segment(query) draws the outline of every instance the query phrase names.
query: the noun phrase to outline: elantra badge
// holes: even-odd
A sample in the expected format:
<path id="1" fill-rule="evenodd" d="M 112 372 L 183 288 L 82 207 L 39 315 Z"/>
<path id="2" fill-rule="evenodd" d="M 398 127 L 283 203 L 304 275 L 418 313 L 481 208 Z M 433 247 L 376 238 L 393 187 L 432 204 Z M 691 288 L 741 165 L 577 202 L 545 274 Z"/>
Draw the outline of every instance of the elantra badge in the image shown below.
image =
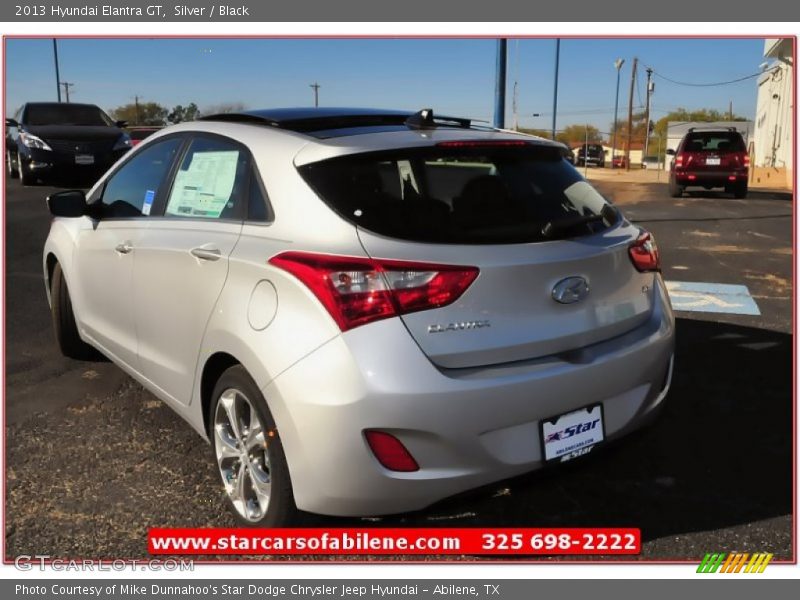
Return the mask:
<path id="1" fill-rule="evenodd" d="M 552 291 L 552 298 L 557 302 L 564 304 L 572 304 L 580 301 L 588 295 L 590 290 L 588 283 L 583 277 L 577 276 L 566 278 L 558 282 L 554 287 Z"/>

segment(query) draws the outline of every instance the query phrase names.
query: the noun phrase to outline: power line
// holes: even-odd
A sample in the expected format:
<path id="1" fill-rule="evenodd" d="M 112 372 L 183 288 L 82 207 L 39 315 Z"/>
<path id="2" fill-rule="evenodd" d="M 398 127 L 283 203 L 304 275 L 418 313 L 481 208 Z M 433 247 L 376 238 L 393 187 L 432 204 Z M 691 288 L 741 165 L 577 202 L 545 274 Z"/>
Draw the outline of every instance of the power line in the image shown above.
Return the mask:
<path id="1" fill-rule="evenodd" d="M 665 76 L 654 70 L 654 75 L 668 82 L 678 85 L 693 87 L 711 87 L 727 85 L 745 81 L 759 76 L 768 71 L 762 71 L 735 79 L 727 81 L 708 83 L 699 83 L 678 81 Z"/>

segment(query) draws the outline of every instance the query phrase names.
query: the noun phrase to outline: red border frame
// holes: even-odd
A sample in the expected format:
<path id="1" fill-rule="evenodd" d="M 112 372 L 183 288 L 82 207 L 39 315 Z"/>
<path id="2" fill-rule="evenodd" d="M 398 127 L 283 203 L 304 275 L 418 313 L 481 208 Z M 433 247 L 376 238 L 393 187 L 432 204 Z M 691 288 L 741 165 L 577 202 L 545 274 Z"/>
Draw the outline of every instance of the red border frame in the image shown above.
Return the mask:
<path id="1" fill-rule="evenodd" d="M 798 564 L 797 539 L 797 469 L 798 465 L 797 446 L 797 305 L 797 177 L 797 92 L 798 88 L 797 77 L 798 35 L 582 35 L 577 34 L 557 35 L 524 35 L 499 33 L 470 35 L 404 35 L 400 34 L 370 35 L 323 34 L 305 35 L 85 35 L 78 34 L 54 35 L 3 35 L 3 57 L 2 72 L 3 92 L 1 105 L 4 119 L 6 111 L 6 52 L 8 39 L 93 39 L 97 40 L 118 39 L 134 40 L 141 39 L 260 39 L 399 39 L 404 40 L 437 39 L 447 40 L 464 39 L 557 39 L 689 39 L 756 39 L 781 38 L 793 40 L 793 104 L 794 108 L 793 131 L 792 234 L 792 357 L 793 453 L 792 560 L 775 560 L 772 564 L 785 565 Z M 194 564 L 212 565 L 321 564 L 392 565 L 401 564 L 424 565 L 471 565 L 479 564 L 526 565 L 653 565 L 696 564 L 702 557 L 689 559 L 641 560 L 633 561 L 621 560 L 521 559 L 491 560 L 470 558 L 455 560 L 424 561 L 420 560 L 252 560 L 248 559 L 230 560 L 193 560 Z M 3 496 L 3 532 L 0 548 L 3 564 L 10 565 L 15 563 L 6 559 L 6 540 L 5 536 L 6 510 L 5 496 L 6 490 L 7 453 L 3 454 L 3 477 L 0 483 L 0 492 Z M 5 384 L 1 392 L 3 437 L 5 443 L 6 421 Z M 6 174 L 3 168 L 3 203 L 2 216 L 4 233 L 6 228 L 6 209 L 5 194 Z M 92 560 L 109 564 L 113 561 L 146 562 L 150 558 L 134 559 L 112 559 L 100 558 Z M 2 312 L 5 334 L 6 312 L 6 298 L 4 292 L 2 300 Z M 2 268 L 4 285 L 6 285 L 6 253 L 3 252 Z M 5 366 L 6 338 L 4 334 L 2 344 L 2 361 Z M 64 564 L 72 560 L 79 563 L 85 559 L 55 559 L 57 563 Z M 2 137 L 3 156 L 5 156 L 5 136 Z M 47 560 L 44 564 L 52 564 L 53 560 Z"/>

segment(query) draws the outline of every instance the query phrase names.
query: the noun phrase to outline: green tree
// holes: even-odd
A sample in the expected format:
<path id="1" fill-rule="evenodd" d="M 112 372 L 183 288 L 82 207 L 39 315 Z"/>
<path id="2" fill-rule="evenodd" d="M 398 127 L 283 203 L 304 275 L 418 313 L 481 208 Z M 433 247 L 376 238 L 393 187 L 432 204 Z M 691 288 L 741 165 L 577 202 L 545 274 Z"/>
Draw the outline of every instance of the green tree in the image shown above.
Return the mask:
<path id="1" fill-rule="evenodd" d="M 722 111 L 707 108 L 694 110 L 690 110 L 683 108 L 678 108 L 660 119 L 655 124 L 654 135 L 666 138 L 668 121 L 684 121 L 689 122 L 693 121 L 700 122 L 731 121 L 745 121 L 749 119 L 734 114 L 732 120 L 727 111 Z"/>
<path id="2" fill-rule="evenodd" d="M 551 130 L 540 129 L 522 128 L 517 129 L 519 132 L 544 138 L 551 139 Z"/>
<path id="3" fill-rule="evenodd" d="M 591 125 L 577 124 L 572 124 L 557 132 L 555 139 L 569 146 L 585 143 L 588 135 L 588 142 L 596 142 L 603 141 L 601 133 L 597 128 Z"/>
<path id="4" fill-rule="evenodd" d="M 165 125 L 168 112 L 166 108 L 155 102 L 136 102 L 120 106 L 110 111 L 116 120 L 120 120 L 127 121 L 130 126 L 145 125 L 161 126 Z"/>
<path id="5" fill-rule="evenodd" d="M 247 107 L 241 102 L 224 102 L 204 107 L 203 114 L 208 115 L 231 113 L 242 111 Z"/>
<path id="6" fill-rule="evenodd" d="M 195 103 L 191 103 L 187 106 L 177 105 L 172 110 L 167 116 L 168 122 L 175 124 L 183 122 L 196 120 L 200 115 L 200 111 Z"/>

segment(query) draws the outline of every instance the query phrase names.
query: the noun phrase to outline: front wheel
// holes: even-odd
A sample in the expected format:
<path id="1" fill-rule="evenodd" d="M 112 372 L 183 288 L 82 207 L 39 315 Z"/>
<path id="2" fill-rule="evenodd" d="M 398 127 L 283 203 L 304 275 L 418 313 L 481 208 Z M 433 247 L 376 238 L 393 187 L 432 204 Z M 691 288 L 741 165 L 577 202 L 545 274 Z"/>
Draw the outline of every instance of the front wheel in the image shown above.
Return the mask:
<path id="1" fill-rule="evenodd" d="M 91 360 L 97 358 L 97 351 L 81 339 L 77 327 L 68 288 L 60 263 L 56 263 L 53 270 L 51 282 L 51 314 L 56 340 L 63 355 L 70 358 L 81 360 Z"/>
<path id="2" fill-rule="evenodd" d="M 6 170 L 8 178 L 16 178 L 18 175 L 18 171 L 14 159 L 10 150 L 6 150 Z"/>
<path id="3" fill-rule="evenodd" d="M 17 172 L 18 172 L 20 181 L 23 186 L 33 186 L 36 182 L 35 178 L 29 167 L 26 167 L 24 162 L 21 157 L 19 153 L 17 153 Z"/>
<path id="4" fill-rule="evenodd" d="M 284 526 L 298 522 L 301 513 L 296 508 L 287 464 L 278 431 L 264 399 L 257 386 L 242 366 L 237 365 L 225 371 L 215 386 L 211 407 L 212 439 L 213 450 L 228 504 L 238 522 L 249 526 L 268 527 Z"/>

